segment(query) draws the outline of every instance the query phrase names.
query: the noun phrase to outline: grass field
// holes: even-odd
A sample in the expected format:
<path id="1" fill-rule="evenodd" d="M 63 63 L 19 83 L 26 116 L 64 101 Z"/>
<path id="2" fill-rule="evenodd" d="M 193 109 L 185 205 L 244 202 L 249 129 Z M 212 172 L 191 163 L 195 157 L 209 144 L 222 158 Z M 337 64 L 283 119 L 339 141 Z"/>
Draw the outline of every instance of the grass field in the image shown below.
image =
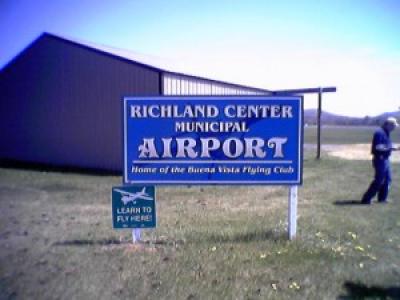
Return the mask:
<path id="1" fill-rule="evenodd" d="M 355 126 L 323 126 L 321 132 L 321 139 L 323 144 L 355 144 L 370 143 L 372 138 L 373 133 L 377 127 Z M 307 126 L 304 131 L 304 142 L 307 144 L 315 144 L 317 136 L 317 126 Z M 400 143 L 400 136 L 399 131 L 395 131 L 392 135 L 393 142 Z"/>
<path id="2" fill-rule="evenodd" d="M 118 231 L 111 229 L 110 192 L 112 186 L 120 184 L 121 178 L 117 176 L 102 176 L 10 169 L 0 169 L 0 299 L 338 299 L 362 299 L 367 295 L 373 299 L 400 299 L 400 164 L 393 164 L 393 182 L 390 203 L 385 205 L 375 203 L 371 206 L 360 206 L 350 202 L 360 198 L 372 178 L 372 170 L 369 161 L 349 161 L 327 156 L 321 161 L 314 160 L 313 153 L 306 152 L 304 166 L 304 184 L 299 190 L 298 238 L 287 242 L 287 189 L 282 187 L 160 187 L 157 193 L 158 229 L 143 231 L 144 243 L 135 246 L 131 244 L 129 230 Z"/>

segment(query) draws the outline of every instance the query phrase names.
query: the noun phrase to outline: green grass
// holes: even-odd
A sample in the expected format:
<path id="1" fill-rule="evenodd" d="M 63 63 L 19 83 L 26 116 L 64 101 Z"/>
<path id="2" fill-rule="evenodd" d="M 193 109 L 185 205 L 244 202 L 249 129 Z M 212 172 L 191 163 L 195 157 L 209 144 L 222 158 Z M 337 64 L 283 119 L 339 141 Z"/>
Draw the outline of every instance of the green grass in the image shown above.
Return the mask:
<path id="1" fill-rule="evenodd" d="M 359 199 L 373 177 L 369 161 L 347 161 L 325 156 L 322 161 L 313 160 L 313 152 L 306 152 L 304 167 L 304 184 L 299 191 L 299 205 L 298 236 L 295 241 L 287 242 L 287 187 L 159 187 L 157 195 L 158 228 L 154 230 L 145 230 L 143 234 L 146 242 L 137 246 L 130 244 L 130 230 L 112 230 L 110 198 L 111 187 L 120 184 L 122 178 L 115 176 L 95 176 L 6 169 L 0 169 L 0 299 L 309 299 L 362 298 L 367 295 L 373 299 L 398 298 L 400 291 L 400 237 L 399 164 L 393 164 L 392 202 L 388 205 L 375 204 L 370 207 L 333 204 Z M 324 127 L 322 132 L 323 144 L 369 143 L 375 127 Z M 305 143 L 315 143 L 316 127 L 306 127 Z M 398 135 L 395 131 L 393 138 L 398 143 Z"/>
<path id="2" fill-rule="evenodd" d="M 371 143 L 372 136 L 377 127 L 357 126 L 323 126 L 321 132 L 321 139 L 323 144 L 366 144 Z M 317 126 L 307 126 L 304 131 L 304 142 L 308 144 L 315 144 L 317 140 Z M 393 142 L 400 143 L 400 135 L 397 130 L 391 134 Z"/>
<path id="3" fill-rule="evenodd" d="M 145 230 L 143 234 L 147 243 L 134 247 L 130 246 L 130 230 L 115 231 L 111 227 L 110 195 L 111 187 L 120 183 L 121 178 L 114 176 L 95 176 L 6 169 L 0 169 L 0 241 L 0 299 L 324 299 L 333 299 L 341 295 L 354 296 L 366 294 L 382 297 L 400 288 L 400 219 L 399 164 L 393 165 L 393 182 L 390 205 L 375 204 L 369 207 L 354 205 L 333 205 L 335 201 L 359 200 L 370 181 L 372 173 L 369 161 L 347 161 L 326 157 L 320 162 L 313 159 L 313 154 L 306 153 L 304 169 L 304 184 L 299 190 L 298 238 L 290 243 L 286 238 L 287 188 L 280 187 L 159 187 L 157 200 L 158 227 L 154 230 Z"/>

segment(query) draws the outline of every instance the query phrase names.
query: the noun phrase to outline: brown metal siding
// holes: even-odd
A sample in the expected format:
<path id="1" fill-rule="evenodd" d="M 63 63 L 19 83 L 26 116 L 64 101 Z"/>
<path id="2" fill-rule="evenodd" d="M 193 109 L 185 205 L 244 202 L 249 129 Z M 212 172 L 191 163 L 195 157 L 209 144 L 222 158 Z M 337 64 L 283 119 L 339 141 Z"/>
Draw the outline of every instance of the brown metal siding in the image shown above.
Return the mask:
<path id="1" fill-rule="evenodd" d="M 0 158 L 58 165 L 117 170 L 122 170 L 122 121 L 121 98 L 126 95 L 158 95 L 160 91 L 160 74 L 155 70 L 147 68 L 51 37 L 43 36 L 2 71 L 0 75 Z"/>

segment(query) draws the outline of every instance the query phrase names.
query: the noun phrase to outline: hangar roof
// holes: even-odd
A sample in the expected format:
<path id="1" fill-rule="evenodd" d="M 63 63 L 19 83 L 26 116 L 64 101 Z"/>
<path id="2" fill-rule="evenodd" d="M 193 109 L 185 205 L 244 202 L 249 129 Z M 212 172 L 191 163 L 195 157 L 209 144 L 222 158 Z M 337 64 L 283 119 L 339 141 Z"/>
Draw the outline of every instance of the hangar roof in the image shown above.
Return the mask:
<path id="1" fill-rule="evenodd" d="M 226 84 L 240 88 L 244 88 L 266 93 L 271 93 L 270 90 L 259 88 L 233 83 L 205 77 L 192 74 L 185 69 L 184 63 L 179 61 L 170 60 L 154 56 L 142 54 L 131 50 L 122 49 L 73 38 L 53 34 L 45 32 L 36 39 L 33 43 L 43 37 L 48 37 L 56 39 L 81 47 L 120 59 L 131 62 L 144 67 L 149 68 L 162 73 L 167 73 L 179 76 L 185 76 L 201 80 L 205 80 L 219 83 Z"/>

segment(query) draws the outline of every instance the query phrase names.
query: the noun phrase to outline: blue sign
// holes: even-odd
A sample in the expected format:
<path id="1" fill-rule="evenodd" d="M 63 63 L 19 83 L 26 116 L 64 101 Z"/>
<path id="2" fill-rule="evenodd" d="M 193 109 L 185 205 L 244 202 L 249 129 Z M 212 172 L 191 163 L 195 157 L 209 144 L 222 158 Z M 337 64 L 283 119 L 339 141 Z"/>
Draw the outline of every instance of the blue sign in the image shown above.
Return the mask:
<path id="1" fill-rule="evenodd" d="M 156 227 L 155 193 L 155 190 L 154 186 L 125 186 L 121 187 L 114 187 L 112 190 L 112 211 L 113 227 L 117 229 L 120 228 L 151 228 Z"/>
<path id="2" fill-rule="evenodd" d="M 124 97 L 124 184 L 256 184 L 297 185 L 302 183 L 303 120 L 303 97 L 229 96 L 208 97 L 192 96 L 168 97 Z"/>

